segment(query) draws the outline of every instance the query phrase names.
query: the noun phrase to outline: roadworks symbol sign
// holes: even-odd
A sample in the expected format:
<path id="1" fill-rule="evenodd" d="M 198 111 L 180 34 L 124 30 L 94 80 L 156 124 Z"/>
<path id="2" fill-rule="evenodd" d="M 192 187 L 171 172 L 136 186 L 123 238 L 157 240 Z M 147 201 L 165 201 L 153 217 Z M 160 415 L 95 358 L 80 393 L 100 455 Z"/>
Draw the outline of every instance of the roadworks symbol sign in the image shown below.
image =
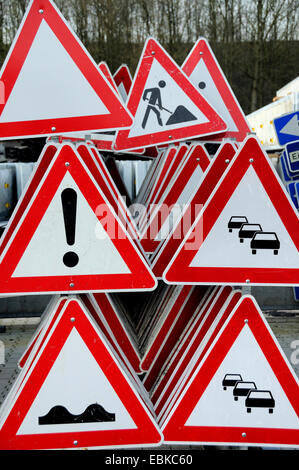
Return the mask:
<path id="1" fill-rule="evenodd" d="M 160 143 L 166 143 L 198 136 L 224 131 L 227 127 L 225 122 L 192 84 L 187 77 L 158 43 L 151 37 L 146 43 L 130 91 L 126 105 L 134 117 L 133 124 L 129 130 L 123 133 L 118 131 L 113 149 L 118 150 L 150 146 Z"/>

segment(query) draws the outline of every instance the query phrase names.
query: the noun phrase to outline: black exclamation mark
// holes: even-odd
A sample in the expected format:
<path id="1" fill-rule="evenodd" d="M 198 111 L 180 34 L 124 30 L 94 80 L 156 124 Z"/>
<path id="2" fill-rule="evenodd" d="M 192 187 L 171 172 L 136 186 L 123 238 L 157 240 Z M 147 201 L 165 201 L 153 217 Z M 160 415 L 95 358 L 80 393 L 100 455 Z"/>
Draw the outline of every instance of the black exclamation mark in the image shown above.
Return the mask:
<path id="1" fill-rule="evenodd" d="M 61 192 L 61 197 L 63 212 L 65 228 L 66 238 L 68 245 L 72 246 L 75 242 L 76 221 L 77 203 L 77 194 L 75 190 L 71 188 L 67 188 Z M 69 251 L 63 257 L 63 262 L 66 266 L 71 268 L 77 265 L 79 261 L 79 257 L 75 252 Z"/>

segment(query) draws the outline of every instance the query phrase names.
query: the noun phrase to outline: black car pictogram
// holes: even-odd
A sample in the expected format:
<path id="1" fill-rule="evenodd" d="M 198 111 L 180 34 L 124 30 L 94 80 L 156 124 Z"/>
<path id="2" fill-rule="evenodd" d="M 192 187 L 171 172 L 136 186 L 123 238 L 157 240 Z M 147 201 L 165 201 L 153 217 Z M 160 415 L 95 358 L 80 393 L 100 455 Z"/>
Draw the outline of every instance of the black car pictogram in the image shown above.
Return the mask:
<path id="1" fill-rule="evenodd" d="M 237 401 L 238 399 L 238 397 L 245 396 L 245 397 L 248 395 L 249 391 L 253 389 L 257 389 L 256 385 L 254 382 L 244 381 L 238 381 L 235 385 L 233 392 L 234 400 Z"/>
<path id="2" fill-rule="evenodd" d="M 268 390 L 251 390 L 248 394 L 245 401 L 245 405 L 248 413 L 251 413 L 251 408 L 269 408 L 269 413 L 273 413 L 273 409 L 275 406 L 275 402 L 271 392 Z"/>
<path id="3" fill-rule="evenodd" d="M 226 374 L 222 382 L 223 389 L 226 390 L 228 386 L 229 387 L 234 387 L 237 381 L 242 381 L 242 378 L 240 374 Z"/>
<path id="4" fill-rule="evenodd" d="M 252 250 L 252 254 L 256 254 L 256 250 L 259 249 L 269 249 L 273 250 L 275 256 L 276 254 L 277 256 L 280 246 L 280 242 L 275 232 L 264 232 L 260 231 L 255 233 L 251 241 L 251 242 L 250 246 Z"/>
<path id="5" fill-rule="evenodd" d="M 256 224 L 244 223 L 241 227 L 238 235 L 241 243 L 243 243 L 245 238 L 252 238 L 257 231 L 261 232 L 262 230 L 262 228 L 260 224 Z"/>
<path id="6" fill-rule="evenodd" d="M 228 224 L 229 233 L 230 231 L 231 233 L 233 229 L 240 229 L 242 225 L 243 224 L 248 222 L 248 221 L 247 217 L 243 216 L 232 216 L 229 221 Z"/>

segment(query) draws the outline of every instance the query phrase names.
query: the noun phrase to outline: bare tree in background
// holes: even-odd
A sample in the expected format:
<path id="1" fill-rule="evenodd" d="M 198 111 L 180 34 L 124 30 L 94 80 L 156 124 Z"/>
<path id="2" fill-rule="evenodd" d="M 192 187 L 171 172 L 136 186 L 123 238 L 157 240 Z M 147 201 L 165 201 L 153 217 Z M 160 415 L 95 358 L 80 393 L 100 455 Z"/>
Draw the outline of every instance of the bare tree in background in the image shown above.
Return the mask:
<path id="1" fill-rule="evenodd" d="M 289 19 L 298 9 L 298 5 L 296 1 L 274 0 L 252 0 L 248 6 L 246 13 L 246 35 L 249 37 L 251 45 L 250 51 L 252 54 L 253 63 L 251 69 L 247 69 L 252 82 L 250 111 L 253 111 L 262 105 L 260 90 L 262 90 L 265 83 L 269 84 L 269 77 L 271 77 L 271 68 L 265 67 L 265 65 L 269 48 L 267 47 L 270 43 L 274 49 L 279 41 L 283 40 L 289 23 Z"/>
<path id="2" fill-rule="evenodd" d="M 155 37 L 175 60 L 180 65 L 199 36 L 207 38 L 224 72 L 246 113 L 250 112 L 267 103 L 277 89 L 298 74 L 298 0 L 63 0 L 54 0 L 56 5 L 94 58 L 96 62 L 106 61 L 113 73 L 122 63 L 127 63 L 133 75 L 146 39 L 150 36 Z M 9 46 L 14 38 L 28 4 L 29 0 L 0 0 L 0 54 L 3 62 Z"/>

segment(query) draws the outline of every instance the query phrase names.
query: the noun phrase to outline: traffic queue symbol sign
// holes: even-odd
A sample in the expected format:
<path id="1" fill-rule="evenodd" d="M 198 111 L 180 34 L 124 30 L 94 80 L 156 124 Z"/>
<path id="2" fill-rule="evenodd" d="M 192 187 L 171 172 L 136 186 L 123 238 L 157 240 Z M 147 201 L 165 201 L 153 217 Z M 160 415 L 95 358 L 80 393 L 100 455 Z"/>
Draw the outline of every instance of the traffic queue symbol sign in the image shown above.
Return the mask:
<path id="1" fill-rule="evenodd" d="M 162 426 L 165 442 L 214 443 L 247 444 L 299 446 L 299 383 L 297 377 L 266 322 L 254 298 L 250 296 L 243 296 L 240 300 L 213 342 L 205 356 L 190 379 Z"/>
<path id="2" fill-rule="evenodd" d="M 177 251 L 164 274 L 164 279 L 170 283 L 218 283 L 239 284 L 298 285 L 299 273 L 299 223 L 298 214 L 286 190 L 268 159 L 262 150 L 256 138 L 248 137 L 233 159 Z"/>
<path id="3" fill-rule="evenodd" d="M 101 332 L 80 301 L 71 297 L 64 306 L 31 365 L 29 370 L 23 370 L 14 385 L 16 392 L 10 403 L 3 403 L 5 413 L 2 416 L 0 447 L 4 449 L 49 449 L 82 447 L 93 448 L 140 446 L 158 444 L 161 440 L 161 435 L 148 409 L 144 403 L 124 365 L 120 363 Z"/>
<path id="4" fill-rule="evenodd" d="M 143 257 L 121 222 L 99 186 L 73 146 L 69 144 L 63 144 L 57 152 L 2 254 L 1 265 L 1 293 L 20 292 L 28 293 L 36 291 L 41 292 L 72 292 L 123 290 L 153 290 L 156 286 L 156 281 Z"/>
<path id="5" fill-rule="evenodd" d="M 197 136 L 220 132 L 226 130 L 227 125 L 191 83 L 186 76 L 161 46 L 154 39 L 150 38 L 145 45 L 126 104 L 134 118 L 133 124 L 130 129 L 123 132 L 118 132 L 113 149 L 118 150 L 149 146 L 160 143 L 167 143 Z"/>
<path id="6" fill-rule="evenodd" d="M 13 137 L 58 135 L 64 132 L 83 131 L 95 131 L 103 129 L 129 128 L 132 122 L 132 118 L 124 106 L 118 94 L 110 84 L 79 40 L 70 29 L 66 21 L 51 0 L 33 0 L 29 5 L 19 29 L 0 73 L 0 79 L 4 85 L 5 95 L 4 103 L 0 105 L 0 131 L 1 139 L 8 139 Z"/>
<path id="7" fill-rule="evenodd" d="M 284 145 L 288 143 L 299 139 L 299 111 L 296 112 L 285 114 L 273 120 L 273 123 L 277 138 L 280 145 Z"/>
<path id="8" fill-rule="evenodd" d="M 227 130 L 223 134 L 216 136 L 221 140 L 224 138 L 234 138 L 241 143 L 250 131 L 250 129 L 243 112 L 215 56 L 206 39 L 200 37 L 193 47 L 182 66 L 182 69 L 194 85 L 200 92 L 206 100 L 227 123 Z"/>
<path id="9" fill-rule="evenodd" d="M 127 65 L 126 64 L 122 64 L 117 70 L 113 76 L 115 83 L 122 98 L 124 102 L 125 104 L 132 84 L 132 79 L 130 71 Z"/>

